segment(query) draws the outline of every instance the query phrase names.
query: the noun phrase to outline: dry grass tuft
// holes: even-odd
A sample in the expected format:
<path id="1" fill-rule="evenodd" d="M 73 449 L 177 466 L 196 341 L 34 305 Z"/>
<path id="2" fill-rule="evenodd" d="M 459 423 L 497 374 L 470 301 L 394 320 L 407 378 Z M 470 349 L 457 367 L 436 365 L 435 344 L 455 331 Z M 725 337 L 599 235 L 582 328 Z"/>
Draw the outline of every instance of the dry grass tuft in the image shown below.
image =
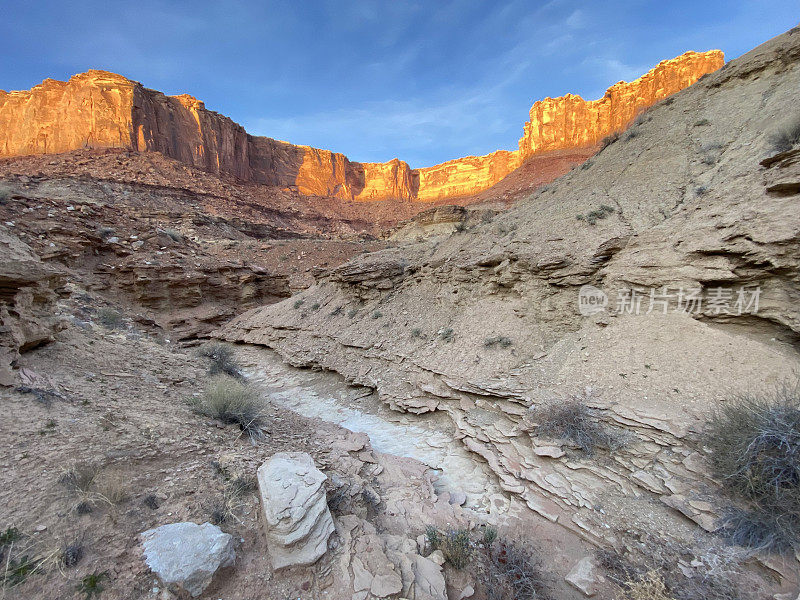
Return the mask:
<path id="1" fill-rule="evenodd" d="M 788 151 L 800 144 L 800 118 L 795 118 L 782 124 L 779 128 L 770 134 L 768 138 L 772 151 L 779 153 Z"/>
<path id="2" fill-rule="evenodd" d="M 564 402 L 554 402 L 530 409 L 528 419 L 536 424 L 533 436 L 565 440 L 576 446 L 587 456 L 592 456 L 598 448 L 614 451 L 624 446 L 626 439 L 621 433 L 617 432 L 598 422 L 592 411 L 581 398 L 574 397 Z"/>
<path id="3" fill-rule="evenodd" d="M 711 462 L 713 473 L 730 496 L 744 503 L 744 508 L 731 508 L 722 520 L 720 532 L 734 543 L 758 550 L 785 552 L 797 546 L 800 539 L 800 382 L 779 386 L 774 392 L 758 395 L 746 394 L 727 402 L 711 419 L 705 435 L 705 444 L 712 451 Z"/>
<path id="4" fill-rule="evenodd" d="M 205 392 L 200 399 L 193 402 L 195 410 L 201 414 L 220 420 L 224 423 L 237 425 L 255 441 L 263 438 L 266 421 L 266 416 L 263 402 L 254 390 L 242 382 L 219 374 L 211 380 Z"/>

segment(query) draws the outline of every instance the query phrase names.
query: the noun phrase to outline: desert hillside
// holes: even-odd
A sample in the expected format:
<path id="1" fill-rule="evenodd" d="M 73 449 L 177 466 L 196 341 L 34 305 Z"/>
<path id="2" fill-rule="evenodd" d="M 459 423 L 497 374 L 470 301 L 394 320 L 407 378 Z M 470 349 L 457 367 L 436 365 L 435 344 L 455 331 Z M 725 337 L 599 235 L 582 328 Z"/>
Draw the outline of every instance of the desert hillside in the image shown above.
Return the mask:
<path id="1" fill-rule="evenodd" d="M 340 153 L 254 136 L 190 95 L 168 96 L 113 72 L 94 70 L 19 92 L 0 92 L 0 590 L 0 600 L 378 600 L 796 600 L 800 591 L 800 383 L 800 26 L 725 64 L 721 50 L 683 53 L 589 101 L 573 94 L 534 102 L 517 148 L 416 169 L 402 160 L 361 164 Z M 587 16 L 576 10 L 561 25 L 581 28 Z M 208 15 L 180 22 L 192 29 Z"/>

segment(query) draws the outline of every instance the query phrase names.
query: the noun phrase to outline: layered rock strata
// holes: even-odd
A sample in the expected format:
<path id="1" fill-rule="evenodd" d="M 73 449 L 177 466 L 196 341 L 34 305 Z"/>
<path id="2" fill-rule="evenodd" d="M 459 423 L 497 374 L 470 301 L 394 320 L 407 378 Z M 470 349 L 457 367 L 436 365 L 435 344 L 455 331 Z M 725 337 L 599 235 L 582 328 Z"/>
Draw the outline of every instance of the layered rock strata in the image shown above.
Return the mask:
<path id="1" fill-rule="evenodd" d="M 638 111 L 694 83 L 698 78 L 721 67 L 725 60 L 719 50 L 701 53 L 691 52 L 661 63 L 636 81 L 613 85 L 600 100 L 588 102 L 572 95 L 535 102 L 517 151 L 501 150 L 487 155 L 464 157 L 427 168 L 413 169 L 398 158 L 385 163 L 362 163 L 351 161 L 343 154 L 247 134 L 244 128 L 227 117 L 206 109 L 204 103 L 189 95 L 167 96 L 117 74 L 95 70 L 73 76 L 67 83 L 50 79 L 28 91 L 0 92 L 0 157 L 58 153 L 87 148 L 122 148 L 140 151 L 156 151 L 184 163 L 217 174 L 228 174 L 245 181 L 294 189 L 304 194 L 363 201 L 394 199 L 425 202 L 470 195 L 489 188 L 519 167 L 523 161 L 539 151 L 590 146 L 611 132 L 626 128 Z"/>

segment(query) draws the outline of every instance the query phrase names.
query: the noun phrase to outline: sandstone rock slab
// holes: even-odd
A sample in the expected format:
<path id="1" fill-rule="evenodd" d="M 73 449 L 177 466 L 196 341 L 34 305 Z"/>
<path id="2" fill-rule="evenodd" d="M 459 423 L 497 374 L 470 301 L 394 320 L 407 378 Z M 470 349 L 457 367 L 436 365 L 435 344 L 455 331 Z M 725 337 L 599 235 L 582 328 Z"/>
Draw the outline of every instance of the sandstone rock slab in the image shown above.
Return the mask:
<path id="1" fill-rule="evenodd" d="M 274 455 L 258 469 L 258 483 L 263 513 L 265 518 L 268 545 L 273 567 L 277 569 L 298 565 L 311 565 L 326 552 L 328 538 L 334 530 L 333 520 L 327 505 L 324 483 L 327 477 L 317 469 L 311 456 L 306 453 L 292 452 L 282 452 Z"/>
<path id="2" fill-rule="evenodd" d="M 181 522 L 164 525 L 140 534 L 146 564 L 155 573 L 165 586 L 184 590 L 194 597 L 199 596 L 210 583 L 218 569 L 233 565 L 235 558 L 234 544 L 232 536 L 221 531 L 219 527 L 207 522 L 201 525 L 190 522 Z"/>

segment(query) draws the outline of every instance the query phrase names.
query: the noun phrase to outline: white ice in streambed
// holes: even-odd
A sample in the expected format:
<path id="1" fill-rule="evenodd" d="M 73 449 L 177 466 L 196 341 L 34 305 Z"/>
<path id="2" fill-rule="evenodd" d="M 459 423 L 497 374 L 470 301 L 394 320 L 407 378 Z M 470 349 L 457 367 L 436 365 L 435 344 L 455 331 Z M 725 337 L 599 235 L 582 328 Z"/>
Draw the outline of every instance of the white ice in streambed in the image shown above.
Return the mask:
<path id="1" fill-rule="evenodd" d="M 496 512 L 504 504 L 501 491 L 486 466 L 448 432 L 449 420 L 443 415 L 418 416 L 395 412 L 381 405 L 362 388 L 353 388 L 335 374 L 297 369 L 283 363 L 276 354 L 268 350 L 253 349 L 241 353 L 241 358 L 248 361 L 246 372 L 250 379 L 262 385 L 272 402 L 305 416 L 335 423 L 352 431 L 367 433 L 374 449 L 383 453 L 413 458 L 436 470 L 439 479 L 434 483 L 437 491 L 464 492 L 467 497 L 467 507 L 478 510 Z"/>

